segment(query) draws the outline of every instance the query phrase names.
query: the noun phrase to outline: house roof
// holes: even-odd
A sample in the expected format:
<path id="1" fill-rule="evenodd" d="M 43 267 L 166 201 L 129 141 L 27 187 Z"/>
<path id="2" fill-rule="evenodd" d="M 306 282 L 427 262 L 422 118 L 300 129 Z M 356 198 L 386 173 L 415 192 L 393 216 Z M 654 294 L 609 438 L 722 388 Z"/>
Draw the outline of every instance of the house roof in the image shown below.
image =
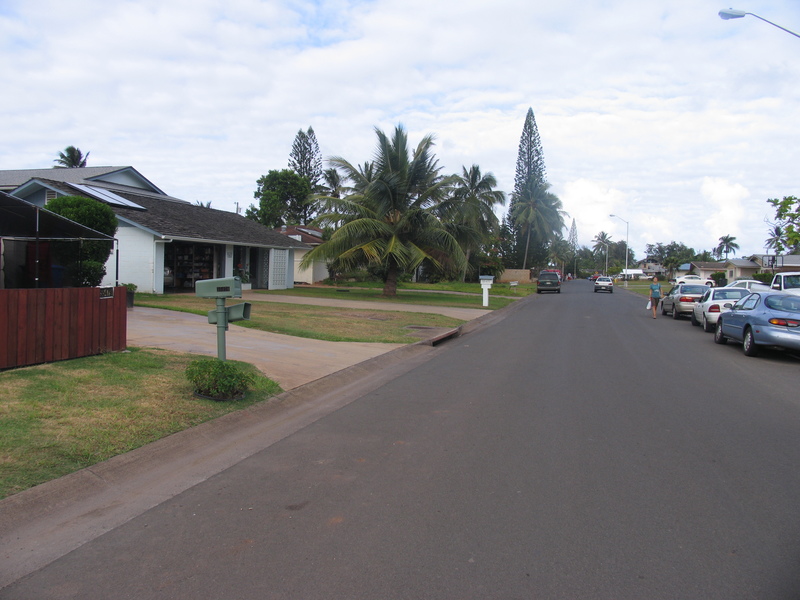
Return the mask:
<path id="1" fill-rule="evenodd" d="M 729 259 L 724 266 L 731 265 L 735 267 L 746 268 L 760 268 L 759 264 L 749 259 Z"/>
<path id="2" fill-rule="evenodd" d="M 313 246 L 320 245 L 323 241 L 323 233 L 321 229 L 304 225 L 302 226 L 298 226 L 286 225 L 275 230 L 280 233 L 295 239 L 299 239 L 306 244 Z"/>
<path id="3" fill-rule="evenodd" d="M 120 220 L 148 231 L 158 237 L 188 241 L 195 241 L 278 248 L 309 248 L 306 244 L 278 233 L 252 220 L 234 213 L 196 205 L 160 194 L 116 186 L 86 186 L 37 178 L 34 183 L 70 195 L 91 196 L 95 199 L 110 205 Z M 102 195 L 91 193 L 95 187 L 114 192 L 114 196 L 128 201 L 134 206 L 122 206 L 114 203 Z"/>
<path id="4" fill-rule="evenodd" d="M 68 183 L 103 182 L 137 188 L 146 189 L 163 194 L 165 193 L 161 190 L 131 166 L 108 166 L 104 167 L 58 168 L 11 170 L 0 170 L 0 190 L 9 191 L 18 188 L 33 179 L 44 179 Z"/>
<path id="5" fill-rule="evenodd" d="M 710 262 L 698 261 L 694 261 L 690 263 L 690 264 L 697 268 L 705 270 L 710 270 L 714 269 L 716 270 L 720 270 L 724 268 L 726 263 L 725 261 L 716 261 Z"/>
<path id="6" fill-rule="evenodd" d="M 114 238 L 22 200 L 0 191 L 0 237 L 16 239 L 41 240 L 113 240 Z"/>

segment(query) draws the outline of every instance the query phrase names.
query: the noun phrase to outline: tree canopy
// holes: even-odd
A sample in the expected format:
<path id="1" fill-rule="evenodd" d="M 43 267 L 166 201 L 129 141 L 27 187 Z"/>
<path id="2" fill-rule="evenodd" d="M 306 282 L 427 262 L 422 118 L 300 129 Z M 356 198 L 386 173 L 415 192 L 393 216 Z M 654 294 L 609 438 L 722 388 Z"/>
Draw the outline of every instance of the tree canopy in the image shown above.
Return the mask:
<path id="1" fill-rule="evenodd" d="M 384 296 L 396 296 L 398 276 L 404 272 L 410 272 L 426 260 L 438 268 L 447 262 L 460 271 L 464 268 L 465 256 L 455 237 L 450 233 L 437 215 L 437 210 L 445 198 L 452 179 L 444 177 L 432 150 L 434 143 L 432 135 L 426 136 L 412 151 L 408 145 L 407 132 L 399 125 L 391 136 L 376 128 L 378 142 L 373 161 L 357 166 L 338 156 L 329 160 L 352 184 L 352 192 L 341 199 L 330 196 L 318 199 L 333 210 L 317 217 L 316 222 L 321 225 L 340 225 L 328 240 L 304 255 L 302 265 L 307 268 L 316 258 L 335 261 L 344 268 L 370 266 L 379 271 L 384 279 Z"/>
<path id="2" fill-rule="evenodd" d="M 53 168 L 81 168 L 86 167 L 90 152 L 87 152 L 85 156 L 82 154 L 81 150 L 73 146 L 67 146 L 63 152 L 59 152 L 59 157 L 53 161 L 57 164 Z"/>
<path id="3" fill-rule="evenodd" d="M 308 211 L 306 206 L 311 192 L 310 185 L 307 179 L 288 169 L 272 170 L 257 180 L 257 189 L 253 196 L 258 200 L 258 206 L 251 205 L 246 211 L 245 216 L 268 227 L 273 228 L 289 224 L 295 225 L 302 224 L 307 224 L 306 216 Z"/>
<path id="4" fill-rule="evenodd" d="M 105 264 L 112 250 L 112 242 L 98 241 L 86 241 L 79 244 L 60 242 L 54 243 L 54 257 L 67 267 L 67 277 L 74 285 L 85 286 L 98 286 L 106 273 Z M 79 196 L 61 196 L 48 201 L 44 208 L 94 230 L 113 237 L 117 231 L 118 222 L 113 210 L 107 205 L 93 199 Z"/>

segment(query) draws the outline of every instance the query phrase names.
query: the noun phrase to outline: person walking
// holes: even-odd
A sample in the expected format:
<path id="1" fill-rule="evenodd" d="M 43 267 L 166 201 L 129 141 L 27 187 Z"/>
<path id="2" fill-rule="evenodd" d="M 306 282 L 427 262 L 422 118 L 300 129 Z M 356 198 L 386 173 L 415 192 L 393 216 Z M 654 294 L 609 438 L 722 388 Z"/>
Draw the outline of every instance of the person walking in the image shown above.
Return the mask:
<path id="1" fill-rule="evenodd" d="M 662 294 L 661 285 L 658 281 L 658 277 L 653 277 L 652 283 L 650 285 L 650 302 L 652 311 L 653 319 L 656 319 L 657 309 L 659 303 L 661 299 Z"/>

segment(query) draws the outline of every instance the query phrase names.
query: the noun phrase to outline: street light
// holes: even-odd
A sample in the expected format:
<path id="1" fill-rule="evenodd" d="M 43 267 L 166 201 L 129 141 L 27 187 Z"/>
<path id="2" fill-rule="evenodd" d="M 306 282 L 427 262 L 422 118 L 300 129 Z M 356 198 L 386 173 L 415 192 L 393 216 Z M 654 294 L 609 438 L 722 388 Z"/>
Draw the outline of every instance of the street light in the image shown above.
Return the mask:
<path id="1" fill-rule="evenodd" d="M 626 235 L 625 270 L 624 285 L 627 289 L 628 285 L 628 278 L 629 274 L 628 269 L 628 257 L 629 253 L 628 249 L 629 247 L 628 243 L 629 237 L 628 238 L 629 230 L 629 222 L 614 214 L 611 214 L 610 217 L 619 219 L 626 223 Z"/>
<path id="2" fill-rule="evenodd" d="M 745 17 L 747 15 L 753 16 L 786 32 L 796 37 L 800 38 L 800 34 L 796 33 L 753 13 L 735 9 L 723 9 L 719 11 L 719 15 L 723 20 L 727 20 Z"/>

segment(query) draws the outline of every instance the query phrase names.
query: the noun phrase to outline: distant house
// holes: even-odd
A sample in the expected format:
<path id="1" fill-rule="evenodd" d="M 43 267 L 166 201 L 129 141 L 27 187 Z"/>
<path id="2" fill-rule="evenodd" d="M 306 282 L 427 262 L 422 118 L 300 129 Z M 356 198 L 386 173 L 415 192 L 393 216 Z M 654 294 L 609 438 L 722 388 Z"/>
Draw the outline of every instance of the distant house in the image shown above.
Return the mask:
<path id="1" fill-rule="evenodd" d="M 305 244 L 311 248 L 306 249 L 297 249 L 294 254 L 295 268 L 295 283 L 313 284 L 325 280 L 330 276 L 325 261 L 314 261 L 312 267 L 304 269 L 299 266 L 304 256 L 314 247 L 318 246 L 323 243 L 323 232 L 321 229 L 309 226 L 295 226 L 289 225 L 275 229 L 280 233 Z"/>
<path id="2" fill-rule="evenodd" d="M 709 262 L 699 261 L 694 261 L 689 264 L 690 268 L 688 272 L 694 274 L 698 275 L 703 279 L 711 279 L 711 274 L 719 272 L 724 272 L 726 263 L 725 261 L 713 261 Z"/>
<path id="3" fill-rule="evenodd" d="M 748 259 L 729 259 L 724 263 L 724 267 L 721 270 L 725 272 L 725 278 L 728 282 L 732 282 L 738 279 L 752 279 L 754 274 L 761 270 L 761 266 L 755 261 Z"/>
<path id="4" fill-rule="evenodd" d="M 645 277 L 650 277 L 657 276 L 662 277 L 665 273 L 665 269 L 662 264 L 651 259 L 644 259 L 637 263 L 638 268 L 642 271 Z"/>
<path id="5" fill-rule="evenodd" d="M 787 271 L 800 271 L 800 255 L 788 254 L 790 255 L 767 255 L 755 257 L 755 263 L 761 266 L 762 271 L 776 272 Z"/>
<path id="6" fill-rule="evenodd" d="M 0 171 L 0 190 L 9 190 L 12 195 L 40 207 L 52 198 L 65 195 L 79 195 L 107 203 L 114 211 L 120 224 L 117 231 L 118 251 L 110 256 L 104 285 L 112 285 L 118 259 L 120 282 L 136 284 L 139 290 L 156 293 L 191 291 L 196 280 L 239 275 L 254 288 L 281 289 L 294 287 L 295 251 L 310 249 L 302 242 L 283 235 L 235 213 L 199 206 L 166 194 L 132 167 L 97 167 Z"/>

